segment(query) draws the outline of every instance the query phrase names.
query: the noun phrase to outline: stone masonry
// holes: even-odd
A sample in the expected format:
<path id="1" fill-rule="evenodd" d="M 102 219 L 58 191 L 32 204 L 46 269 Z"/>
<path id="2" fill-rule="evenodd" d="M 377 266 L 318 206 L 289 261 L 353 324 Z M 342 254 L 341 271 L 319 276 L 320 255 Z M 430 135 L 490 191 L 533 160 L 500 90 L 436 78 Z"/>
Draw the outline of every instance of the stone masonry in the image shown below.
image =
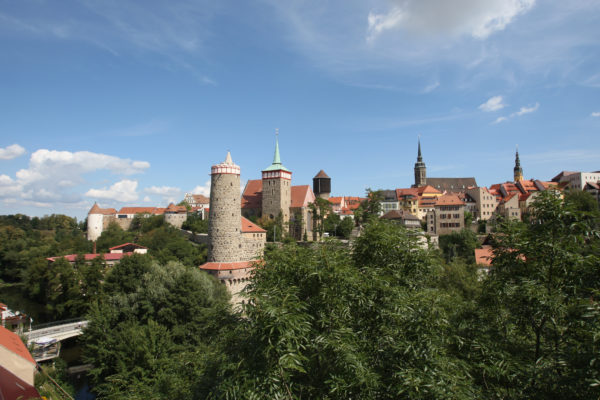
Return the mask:
<path id="1" fill-rule="evenodd" d="M 223 163 L 212 166 L 211 171 L 211 183 L 209 225 L 208 233 L 210 240 L 208 255 L 208 262 L 231 262 L 240 261 L 240 254 L 242 250 L 241 221 L 240 194 L 240 167 L 234 164 L 229 153 Z"/>

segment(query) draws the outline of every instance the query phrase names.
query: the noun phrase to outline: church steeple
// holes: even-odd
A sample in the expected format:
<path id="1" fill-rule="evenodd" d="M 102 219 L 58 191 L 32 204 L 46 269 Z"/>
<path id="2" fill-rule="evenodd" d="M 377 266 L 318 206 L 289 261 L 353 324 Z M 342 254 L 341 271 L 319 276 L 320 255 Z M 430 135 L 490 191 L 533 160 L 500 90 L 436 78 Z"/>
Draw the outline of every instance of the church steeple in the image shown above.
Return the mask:
<path id="1" fill-rule="evenodd" d="M 523 180 L 523 171 L 520 162 L 518 150 L 518 146 L 517 145 L 515 162 L 514 173 L 514 182 L 519 182 Z"/>
<path id="2" fill-rule="evenodd" d="M 283 218 L 283 222 L 287 223 L 290 217 L 291 195 L 291 186 L 292 172 L 281 164 L 278 140 L 278 129 L 276 132 L 276 143 L 273 163 L 268 167 L 262 171 L 262 215 L 271 219 L 275 218 L 281 213 Z"/>
<path id="3" fill-rule="evenodd" d="M 276 136 L 276 143 L 274 156 L 272 165 L 268 167 L 264 170 L 262 171 L 276 171 L 280 170 L 290 172 L 287 168 L 282 165 L 280 157 L 280 154 L 278 142 L 278 131 L 277 129 Z"/>
<path id="4" fill-rule="evenodd" d="M 416 187 L 421 187 L 426 185 L 426 166 L 423 160 L 421 151 L 420 138 L 418 140 L 418 154 L 417 161 L 414 166 L 415 182 L 413 186 Z"/>

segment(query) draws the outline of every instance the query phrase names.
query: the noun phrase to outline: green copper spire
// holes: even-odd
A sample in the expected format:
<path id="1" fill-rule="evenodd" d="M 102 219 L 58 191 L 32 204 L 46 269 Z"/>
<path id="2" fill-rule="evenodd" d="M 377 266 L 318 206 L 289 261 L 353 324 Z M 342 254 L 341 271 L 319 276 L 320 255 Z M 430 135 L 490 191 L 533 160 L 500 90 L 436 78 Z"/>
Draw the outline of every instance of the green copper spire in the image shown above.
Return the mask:
<path id="1" fill-rule="evenodd" d="M 273 161 L 272 165 L 268 167 L 264 170 L 262 171 L 274 171 L 281 170 L 289 172 L 291 172 L 291 171 L 282 165 L 280 158 L 280 154 L 278 142 L 278 129 L 276 132 L 276 141 L 275 152 Z"/>

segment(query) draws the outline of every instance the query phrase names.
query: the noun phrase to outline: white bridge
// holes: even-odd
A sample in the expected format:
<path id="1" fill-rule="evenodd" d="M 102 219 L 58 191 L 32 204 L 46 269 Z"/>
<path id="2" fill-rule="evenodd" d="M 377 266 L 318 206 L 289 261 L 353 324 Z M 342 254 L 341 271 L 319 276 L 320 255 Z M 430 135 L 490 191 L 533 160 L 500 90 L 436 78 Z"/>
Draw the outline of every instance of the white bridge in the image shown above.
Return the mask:
<path id="1" fill-rule="evenodd" d="M 58 357 L 60 352 L 60 341 L 83 334 L 83 329 L 88 326 L 89 321 L 81 319 L 72 320 L 58 321 L 46 324 L 39 325 L 33 330 L 27 332 L 23 332 L 23 336 L 27 339 L 27 343 L 30 348 L 33 347 L 32 354 L 36 361 L 42 361 L 52 359 Z"/>

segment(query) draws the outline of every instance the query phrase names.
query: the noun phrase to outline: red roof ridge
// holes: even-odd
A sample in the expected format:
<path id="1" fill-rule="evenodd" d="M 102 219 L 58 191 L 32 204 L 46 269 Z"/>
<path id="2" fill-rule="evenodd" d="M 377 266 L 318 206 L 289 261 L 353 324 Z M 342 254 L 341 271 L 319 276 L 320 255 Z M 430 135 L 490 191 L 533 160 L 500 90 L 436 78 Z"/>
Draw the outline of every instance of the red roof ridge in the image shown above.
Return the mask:
<path id="1" fill-rule="evenodd" d="M 34 364 L 35 364 L 35 361 L 27 349 L 27 348 L 16 333 L 14 333 L 3 327 L 0 327 L 0 346 L 4 347 L 9 351 Z"/>
<path id="2" fill-rule="evenodd" d="M 251 232 L 256 233 L 263 233 L 268 232 L 262 228 L 246 218 L 242 216 L 241 219 L 241 232 L 243 233 L 247 233 Z"/>

